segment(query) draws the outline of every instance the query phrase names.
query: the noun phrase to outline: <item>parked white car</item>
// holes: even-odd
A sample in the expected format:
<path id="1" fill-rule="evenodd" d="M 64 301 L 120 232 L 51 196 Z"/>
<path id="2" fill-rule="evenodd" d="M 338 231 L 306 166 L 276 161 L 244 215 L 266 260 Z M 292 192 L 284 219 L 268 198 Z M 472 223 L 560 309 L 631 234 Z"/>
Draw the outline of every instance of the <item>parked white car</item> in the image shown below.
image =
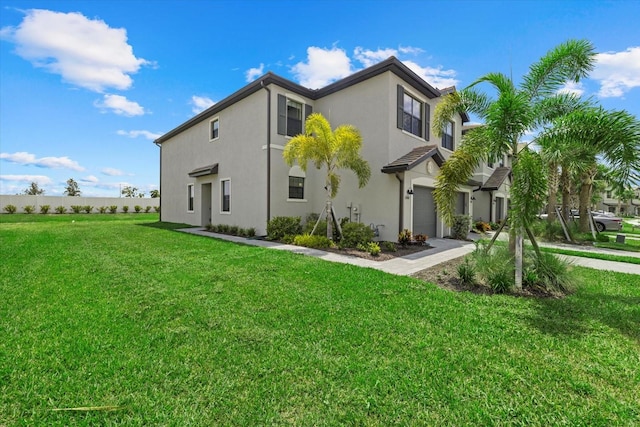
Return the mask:
<path id="1" fill-rule="evenodd" d="M 600 232 L 607 231 L 620 231 L 622 228 L 622 219 L 609 212 L 603 212 L 591 211 L 594 220 L 596 229 Z M 579 218 L 578 210 L 572 208 L 571 213 L 571 220 L 578 220 Z M 541 219 L 547 219 L 547 213 L 539 215 L 537 216 Z"/>

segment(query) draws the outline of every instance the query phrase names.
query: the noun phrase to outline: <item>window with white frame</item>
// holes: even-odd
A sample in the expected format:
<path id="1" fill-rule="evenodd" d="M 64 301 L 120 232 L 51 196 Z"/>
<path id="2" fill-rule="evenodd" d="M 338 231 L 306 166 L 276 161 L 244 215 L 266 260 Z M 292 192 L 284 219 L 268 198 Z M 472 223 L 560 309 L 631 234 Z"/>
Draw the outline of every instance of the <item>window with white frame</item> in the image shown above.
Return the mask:
<path id="1" fill-rule="evenodd" d="M 442 139 L 442 147 L 448 149 L 452 151 L 454 150 L 454 123 L 450 121 L 445 125 L 443 130 Z"/>
<path id="2" fill-rule="evenodd" d="M 188 211 L 192 212 L 193 210 L 194 212 L 194 202 L 195 194 L 194 185 L 189 183 L 188 188 Z"/>
<path id="3" fill-rule="evenodd" d="M 228 179 L 226 180 L 222 180 L 221 183 L 221 212 L 230 212 L 230 180 Z"/>
<path id="4" fill-rule="evenodd" d="M 303 177 L 289 176 L 289 199 L 304 199 L 304 184 L 305 178 Z"/>
<path id="5" fill-rule="evenodd" d="M 219 135 L 219 118 L 216 117 L 210 121 L 210 140 L 213 140 L 218 139 Z"/>

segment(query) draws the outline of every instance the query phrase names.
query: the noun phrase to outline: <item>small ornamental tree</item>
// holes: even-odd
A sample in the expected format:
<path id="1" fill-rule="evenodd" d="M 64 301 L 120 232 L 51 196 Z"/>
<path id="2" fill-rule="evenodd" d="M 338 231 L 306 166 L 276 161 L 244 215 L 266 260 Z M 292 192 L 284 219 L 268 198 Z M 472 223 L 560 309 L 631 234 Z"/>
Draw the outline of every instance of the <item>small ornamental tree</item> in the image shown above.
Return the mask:
<path id="1" fill-rule="evenodd" d="M 320 113 L 312 113 L 307 119 L 305 125 L 305 134 L 300 134 L 292 138 L 285 147 L 283 154 L 286 163 L 290 166 L 297 162 L 301 169 L 306 171 L 308 163 L 312 162 L 318 169 L 326 169 L 325 187 L 326 193 L 326 205 L 323 213 L 327 221 L 327 238 L 333 238 L 332 225 L 336 223 L 341 237 L 340 225 L 333 212 L 332 201 L 337 194 L 340 182 L 339 169 L 349 169 L 356 174 L 360 189 L 366 185 L 371 175 L 369 164 L 359 155 L 362 144 L 362 138 L 358 129 L 351 125 L 341 125 L 332 131 L 330 124 L 326 118 Z M 323 218 L 319 215 L 318 222 Z"/>
<path id="2" fill-rule="evenodd" d="M 81 196 L 81 192 L 79 188 L 78 183 L 72 178 L 70 178 L 70 179 L 66 181 L 67 186 L 66 187 L 64 193 L 67 196 L 77 197 Z"/>

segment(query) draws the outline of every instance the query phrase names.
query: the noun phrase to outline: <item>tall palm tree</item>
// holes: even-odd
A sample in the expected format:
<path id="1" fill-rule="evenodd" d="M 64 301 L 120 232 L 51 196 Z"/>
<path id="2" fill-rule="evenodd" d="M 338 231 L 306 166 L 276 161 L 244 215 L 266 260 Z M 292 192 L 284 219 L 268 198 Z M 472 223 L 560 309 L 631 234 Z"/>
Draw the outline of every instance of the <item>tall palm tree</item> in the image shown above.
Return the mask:
<path id="1" fill-rule="evenodd" d="M 598 157 L 607 164 L 612 171 L 608 178 L 615 188 L 622 188 L 629 187 L 640 175 L 640 122 L 636 117 L 625 111 L 609 111 L 599 107 L 588 107 L 579 109 L 554 119 L 553 124 L 538 135 L 537 139 L 542 146 L 553 144 L 569 145 L 575 148 L 572 154 L 577 162 L 573 165 L 579 174 L 581 183 L 579 198 L 579 230 L 583 232 L 589 231 L 589 208 L 591 204 L 592 190 L 595 177 L 598 171 L 597 162 Z"/>
<path id="2" fill-rule="evenodd" d="M 518 289 L 522 287 L 522 235 L 543 204 L 546 190 L 545 175 L 540 157 L 526 147 L 520 148 L 519 143 L 525 134 L 551 121 L 554 116 L 575 109 L 580 100 L 570 95 L 558 94 L 558 90 L 569 81 L 578 81 L 588 75 L 594 64 L 595 53 L 592 44 L 585 40 L 569 40 L 553 49 L 531 66 L 520 85 L 516 86 L 511 78 L 501 73 L 490 73 L 480 78 L 461 91 L 450 94 L 435 109 L 434 132 L 441 134 L 444 126 L 457 111 L 475 114 L 486 124 L 468 132 L 463 139 L 461 147 L 455 151 L 442 168 L 437 180 L 434 195 L 439 211 L 448 224 L 452 224 L 454 208 L 453 203 L 455 191 L 469 179 L 481 159 L 494 158 L 509 154 L 513 156 L 511 199 L 509 215 L 511 227 L 511 237 L 516 255 L 515 260 L 515 284 Z M 496 92 L 496 98 L 492 99 L 475 89 L 479 84 L 488 83 Z"/>
<path id="3" fill-rule="evenodd" d="M 339 226 L 333 214 L 332 201 L 337 194 L 340 182 L 340 175 L 336 172 L 340 169 L 349 169 L 356 174 L 360 189 L 367 184 L 371 174 L 368 162 L 361 158 L 360 151 L 362 144 L 362 137 L 357 128 L 351 125 L 339 125 L 333 132 L 327 119 L 321 113 L 314 113 L 308 116 L 305 125 L 305 133 L 294 136 L 286 145 L 283 154 L 286 163 L 291 167 L 296 162 L 306 172 L 307 162 L 312 162 L 317 169 L 326 168 L 325 188 L 327 197 L 326 201 L 327 237 L 332 238 L 332 223 L 335 222 Z"/>

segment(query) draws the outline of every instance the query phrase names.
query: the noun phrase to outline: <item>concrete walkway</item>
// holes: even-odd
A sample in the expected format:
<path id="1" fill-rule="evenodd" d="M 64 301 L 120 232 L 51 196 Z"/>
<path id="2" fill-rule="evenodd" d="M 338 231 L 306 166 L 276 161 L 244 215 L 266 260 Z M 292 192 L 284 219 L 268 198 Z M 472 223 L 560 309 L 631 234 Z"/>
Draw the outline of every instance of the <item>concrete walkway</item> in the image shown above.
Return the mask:
<path id="1" fill-rule="evenodd" d="M 209 232 L 201 227 L 177 229 L 182 232 L 244 244 L 280 250 L 285 250 L 334 262 L 338 262 L 381 270 L 395 275 L 411 275 L 419 271 L 432 267 L 449 260 L 469 254 L 476 248 L 472 242 L 438 238 L 429 238 L 430 249 L 401 257 L 397 257 L 386 261 L 374 261 L 353 256 L 343 255 L 325 251 L 257 239 L 252 239 Z M 562 255 L 573 264 L 597 269 L 636 274 L 640 274 L 640 265 L 620 262 L 602 260 Z M 549 244 L 541 244 L 541 246 L 555 247 L 565 249 L 639 257 L 640 253 L 618 251 L 585 246 L 577 248 L 573 245 Z M 477 237 L 477 234 L 470 234 L 471 238 Z"/>

